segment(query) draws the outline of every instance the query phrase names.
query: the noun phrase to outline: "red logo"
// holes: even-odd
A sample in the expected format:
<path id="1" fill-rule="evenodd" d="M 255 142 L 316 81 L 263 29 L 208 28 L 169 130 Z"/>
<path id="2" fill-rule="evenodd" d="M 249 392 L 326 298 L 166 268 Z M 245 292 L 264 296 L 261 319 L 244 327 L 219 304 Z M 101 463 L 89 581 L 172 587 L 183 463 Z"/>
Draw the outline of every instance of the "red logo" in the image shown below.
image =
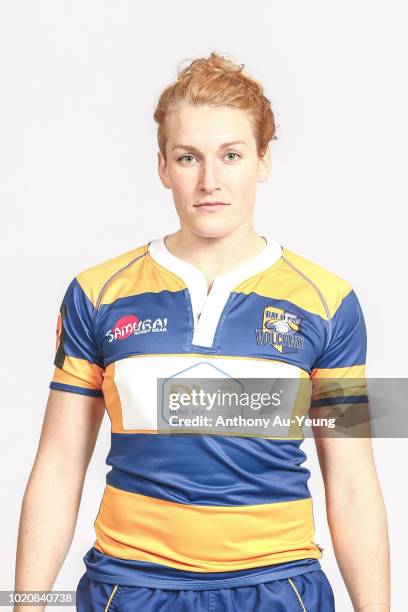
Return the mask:
<path id="1" fill-rule="evenodd" d="M 138 327 L 139 322 L 139 318 L 137 316 L 130 314 L 122 317 L 118 320 L 114 327 L 113 332 L 115 339 L 125 339 L 131 335 L 134 334 Z"/>
<path id="2" fill-rule="evenodd" d="M 140 335 L 150 333 L 167 332 L 167 317 L 163 318 L 156 318 L 154 321 L 149 318 L 142 320 L 138 317 L 132 314 L 125 315 L 118 320 L 114 327 L 106 332 L 105 336 L 108 338 L 109 342 L 116 340 L 123 340 L 132 335 Z"/>

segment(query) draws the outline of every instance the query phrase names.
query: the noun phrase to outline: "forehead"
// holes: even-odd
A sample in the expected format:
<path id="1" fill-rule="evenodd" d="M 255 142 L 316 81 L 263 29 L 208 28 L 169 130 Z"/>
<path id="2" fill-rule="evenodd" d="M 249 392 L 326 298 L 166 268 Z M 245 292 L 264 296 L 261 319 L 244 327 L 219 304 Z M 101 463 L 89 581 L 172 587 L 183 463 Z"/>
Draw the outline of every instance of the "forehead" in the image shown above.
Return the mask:
<path id="1" fill-rule="evenodd" d="M 243 140 L 250 145 L 254 138 L 248 113 L 240 109 L 223 106 L 222 107 L 183 105 L 171 113 L 166 120 L 166 127 L 167 141 L 169 145 L 181 143 L 199 147 L 200 145 L 221 143 L 230 141 Z"/>

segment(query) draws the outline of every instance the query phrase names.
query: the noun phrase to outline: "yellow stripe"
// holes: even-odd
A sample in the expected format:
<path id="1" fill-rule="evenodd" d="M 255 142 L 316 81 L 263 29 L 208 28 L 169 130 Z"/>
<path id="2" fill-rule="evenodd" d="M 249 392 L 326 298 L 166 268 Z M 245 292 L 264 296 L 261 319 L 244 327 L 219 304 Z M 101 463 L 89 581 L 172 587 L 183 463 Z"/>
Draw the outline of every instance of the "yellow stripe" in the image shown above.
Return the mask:
<path id="1" fill-rule="evenodd" d="M 156 293 L 166 290 L 172 292 L 177 292 L 186 288 L 185 282 L 178 278 L 169 275 L 159 274 L 147 264 L 142 266 L 139 259 L 139 268 L 136 264 L 120 272 L 120 284 L 114 282 L 118 277 L 113 278 L 111 282 L 106 287 L 100 297 L 100 305 L 112 304 L 116 299 L 120 298 L 131 297 L 149 292 Z"/>
<path id="2" fill-rule="evenodd" d="M 102 289 L 107 281 L 116 273 L 138 257 L 143 254 L 148 245 L 143 245 L 98 264 L 80 272 L 76 277 L 83 290 L 94 306 Z M 145 259 L 143 258 L 135 262 L 135 268 L 131 267 L 134 273 L 137 268 L 139 262 L 140 263 Z"/>
<path id="3" fill-rule="evenodd" d="M 328 314 L 332 317 L 340 305 L 344 295 L 345 298 L 352 288 L 347 281 L 312 262 L 298 255 L 285 247 L 281 259 L 266 271 L 262 272 L 244 281 L 233 290 L 247 295 L 253 292 L 259 295 L 276 300 L 285 300 L 293 303 L 293 296 L 296 295 L 296 305 L 306 311 L 319 316 L 327 322 Z"/>
<path id="4" fill-rule="evenodd" d="M 366 368 L 365 364 L 358 364 L 360 365 L 342 367 L 336 368 L 317 368 L 313 369 L 310 375 L 310 379 L 331 379 L 354 378 L 356 379 L 361 378 L 365 378 L 366 374 Z"/>
<path id="5" fill-rule="evenodd" d="M 307 612 L 302 600 L 298 591 L 295 585 L 291 579 L 289 578 L 288 580 L 296 594 L 304 612 Z"/>
<path id="6" fill-rule="evenodd" d="M 179 503 L 125 491 L 106 485 L 104 494 L 95 523 L 98 550 L 110 556 L 157 563 L 183 570 L 200 572 L 231 571 L 306 558 L 321 558 L 322 554 L 313 542 L 314 529 L 311 498 L 292 501 L 238 506 L 209 506 Z"/>
<path id="7" fill-rule="evenodd" d="M 118 587 L 118 585 L 115 585 L 113 589 L 109 599 L 106 605 L 104 612 L 107 612 L 109 608 L 109 606 L 116 591 Z"/>
<path id="8" fill-rule="evenodd" d="M 283 257 L 268 269 L 245 280 L 233 289 L 249 295 L 255 288 L 258 294 L 276 299 L 293 299 L 293 288 L 296 292 L 298 306 L 327 320 L 327 312 L 317 291 L 311 291 L 312 283 L 323 293 L 330 315 L 334 315 L 342 300 L 351 290 L 351 286 L 347 281 L 313 262 L 284 247 Z M 120 280 L 120 297 L 130 296 L 148 291 L 157 292 L 166 289 L 177 291 L 186 287 L 183 279 L 148 256 L 139 258 L 149 249 L 147 243 L 82 271 L 75 277 L 94 306 L 100 296 L 103 304 L 111 304 L 118 296 L 116 283 L 106 285 L 107 281 L 119 272 Z M 269 280 L 274 275 L 274 284 Z M 99 293 L 105 288 L 101 297 Z M 160 278 L 160 273 L 166 277 Z"/>

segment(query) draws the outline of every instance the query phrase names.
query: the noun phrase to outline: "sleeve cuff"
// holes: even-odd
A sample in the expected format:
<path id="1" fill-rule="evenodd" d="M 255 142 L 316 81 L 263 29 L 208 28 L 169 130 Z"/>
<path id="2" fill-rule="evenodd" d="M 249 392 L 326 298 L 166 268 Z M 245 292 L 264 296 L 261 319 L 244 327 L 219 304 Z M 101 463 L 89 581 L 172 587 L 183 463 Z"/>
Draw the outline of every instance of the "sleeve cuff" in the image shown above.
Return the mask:
<path id="1" fill-rule="evenodd" d="M 49 386 L 50 389 L 65 391 L 78 394 L 95 397 L 103 397 L 103 393 L 102 390 L 92 389 L 65 384 L 52 381 Z"/>

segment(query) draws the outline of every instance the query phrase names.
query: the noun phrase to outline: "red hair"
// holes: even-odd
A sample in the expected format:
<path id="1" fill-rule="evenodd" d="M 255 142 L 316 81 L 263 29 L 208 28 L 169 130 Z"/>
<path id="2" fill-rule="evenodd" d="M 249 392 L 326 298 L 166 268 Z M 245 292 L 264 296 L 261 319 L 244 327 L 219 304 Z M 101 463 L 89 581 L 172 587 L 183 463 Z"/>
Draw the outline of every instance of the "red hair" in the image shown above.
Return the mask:
<path id="1" fill-rule="evenodd" d="M 166 161 L 166 131 L 165 124 L 167 116 L 183 104 L 219 106 L 226 106 L 241 109 L 247 111 L 251 122 L 257 145 L 258 156 L 262 156 L 266 151 L 269 141 L 276 138 L 276 131 L 275 120 L 269 99 L 264 96 L 262 85 L 247 73 L 243 71 L 244 64 L 238 65 L 213 51 L 208 58 L 193 59 L 187 67 L 177 72 L 177 80 L 169 85 L 160 96 L 153 116 L 158 125 L 157 137 L 159 149 Z"/>

